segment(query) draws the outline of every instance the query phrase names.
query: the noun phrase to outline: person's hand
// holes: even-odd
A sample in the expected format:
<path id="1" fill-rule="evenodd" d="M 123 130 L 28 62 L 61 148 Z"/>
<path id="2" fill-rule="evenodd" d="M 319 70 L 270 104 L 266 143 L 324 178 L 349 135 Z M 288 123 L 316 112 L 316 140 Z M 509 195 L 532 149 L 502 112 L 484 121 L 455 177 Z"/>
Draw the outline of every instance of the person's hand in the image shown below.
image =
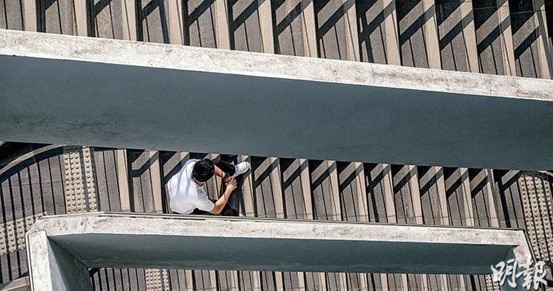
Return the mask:
<path id="1" fill-rule="evenodd" d="M 232 192 L 233 191 L 237 188 L 237 181 L 235 179 L 231 178 L 228 182 L 226 186 L 226 188 L 227 190 Z"/>
<path id="2" fill-rule="evenodd" d="M 227 174 L 225 174 L 225 177 L 223 179 L 224 183 L 229 183 L 229 182 L 232 178 Z"/>

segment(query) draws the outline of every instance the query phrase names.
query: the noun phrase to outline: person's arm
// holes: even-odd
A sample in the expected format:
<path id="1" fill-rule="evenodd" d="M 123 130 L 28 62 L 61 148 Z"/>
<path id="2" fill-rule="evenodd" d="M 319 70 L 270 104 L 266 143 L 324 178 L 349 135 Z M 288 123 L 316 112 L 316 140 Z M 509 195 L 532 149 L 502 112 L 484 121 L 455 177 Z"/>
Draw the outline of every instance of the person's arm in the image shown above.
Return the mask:
<path id="1" fill-rule="evenodd" d="M 230 177 L 223 171 L 218 167 L 219 166 L 214 165 L 215 173 L 215 175 L 221 178 L 226 183 L 228 183 L 230 181 Z"/>
<path id="2" fill-rule="evenodd" d="M 222 196 L 215 202 L 215 206 L 214 207 L 209 213 L 214 214 L 220 214 L 227 202 L 231 194 L 237 187 L 236 180 L 234 179 L 230 179 L 230 180 L 227 184 L 226 189 Z"/>

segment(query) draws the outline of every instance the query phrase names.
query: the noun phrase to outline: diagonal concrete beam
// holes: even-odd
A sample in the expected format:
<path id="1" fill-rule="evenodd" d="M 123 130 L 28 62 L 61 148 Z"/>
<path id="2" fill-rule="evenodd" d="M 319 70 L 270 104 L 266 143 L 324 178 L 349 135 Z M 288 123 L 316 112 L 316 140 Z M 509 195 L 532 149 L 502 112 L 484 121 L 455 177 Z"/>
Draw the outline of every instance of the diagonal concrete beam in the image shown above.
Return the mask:
<path id="1" fill-rule="evenodd" d="M 523 263 L 531 254 L 524 231 L 515 229 L 463 228 L 432 226 L 368 224 L 337 222 L 233 219 L 209 217 L 187 217 L 172 215 L 148 215 L 93 213 L 84 215 L 67 215 L 47 217 L 37 222 L 27 234 L 27 246 L 32 286 L 53 286 L 78 284 L 88 280 L 87 268 L 100 267 L 135 268 L 182 268 L 238 270 L 296 271 L 353 272 L 491 274 L 490 266 L 512 257 Z"/>
<path id="2" fill-rule="evenodd" d="M 341 61 L 147 43 L 14 31 L 0 30 L 0 127 L 0 140 L 166 150 L 231 153 L 278 157 L 463 167 L 520 169 L 551 169 L 553 165 L 553 80 L 544 80 Z"/>

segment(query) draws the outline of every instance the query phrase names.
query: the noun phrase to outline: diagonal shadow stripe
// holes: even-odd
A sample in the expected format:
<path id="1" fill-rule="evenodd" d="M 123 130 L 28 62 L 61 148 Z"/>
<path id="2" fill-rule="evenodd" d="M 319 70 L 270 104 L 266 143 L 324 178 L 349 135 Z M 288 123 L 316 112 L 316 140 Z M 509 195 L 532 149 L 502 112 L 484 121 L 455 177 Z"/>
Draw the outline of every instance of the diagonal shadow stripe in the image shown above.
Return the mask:
<path id="1" fill-rule="evenodd" d="M 0 183 L 6 180 L 14 174 L 27 167 L 33 164 L 48 158 L 59 155 L 63 154 L 64 146 L 58 145 L 49 145 L 38 149 L 34 149 L 28 153 L 17 158 L 12 161 L 0 169 Z"/>
<path id="2" fill-rule="evenodd" d="M 329 18 L 325 23 L 321 25 L 319 29 L 317 31 L 317 38 L 319 39 L 332 29 L 351 7 L 353 7 L 354 3 L 354 1 L 347 1 L 347 2 L 341 5 Z M 324 5 L 316 12 L 316 13 L 320 12 L 324 6 Z"/>
<path id="3" fill-rule="evenodd" d="M 42 10 L 45 11 L 56 2 L 59 0 L 43 0 L 42 4 L 43 2 Z"/>
<path id="4" fill-rule="evenodd" d="M 283 182 L 283 189 L 288 189 L 292 184 L 295 180 L 299 178 L 301 173 L 303 164 L 306 164 L 307 162 L 308 161 L 304 161 L 304 163 L 298 167 L 297 168 L 289 177 L 286 181 Z"/>
<path id="5" fill-rule="evenodd" d="M 424 24 L 431 19 L 431 18 L 435 13 L 435 6 L 433 5 L 430 7 L 423 13 L 405 30 L 399 35 L 399 41 L 400 45 L 402 45 L 412 37 L 417 31 L 421 30 Z"/>
<path id="6" fill-rule="evenodd" d="M 280 165 L 282 173 L 284 173 L 288 170 L 287 169 L 291 167 L 294 161 L 294 159 L 284 158 L 280 158 Z"/>
<path id="7" fill-rule="evenodd" d="M 508 194 L 504 192 L 511 187 L 515 183 L 517 183 L 520 176 L 520 172 L 518 172 L 514 175 L 507 181 L 503 182 L 505 176 L 509 174 L 509 171 L 496 171 L 501 177 L 498 182 L 499 186 L 500 195 L 498 195 L 500 198 L 503 213 L 506 226 L 509 227 L 517 227 L 517 217 L 516 211 L 513 212 L 515 218 L 511 218 L 511 213 L 509 210 L 509 205 L 507 202 L 508 195 L 511 201 L 510 205 L 515 205 L 512 192 Z M 515 225 L 510 221 L 513 219 L 515 220 Z"/>
<path id="8" fill-rule="evenodd" d="M 330 177 L 330 173 L 331 169 L 330 166 L 328 169 L 324 169 L 320 176 L 311 183 L 313 188 L 314 189 L 322 185 L 323 182 Z M 316 168 L 318 167 L 313 167 Z M 321 162 L 322 164 L 322 161 Z"/>
<path id="9" fill-rule="evenodd" d="M 502 180 L 500 184 L 501 185 L 499 189 L 502 191 L 503 191 L 509 188 L 517 183 L 519 178 L 520 178 L 521 174 L 522 173 L 518 172 L 516 174 L 509 178 L 511 179 L 508 180 L 504 182 Z"/>
<path id="10" fill-rule="evenodd" d="M 362 20 L 362 27 L 359 31 L 359 35 L 364 37 L 361 39 L 366 39 L 382 24 L 387 17 L 391 16 L 395 9 L 394 8 L 395 4 L 392 0 L 373 20 L 370 21 L 370 23 L 366 17 L 365 13 L 361 13 L 361 17 L 357 17 Z M 370 6 L 366 9 L 367 11 L 377 2 L 375 1 L 368 4 L 372 6 Z"/>
<path id="11" fill-rule="evenodd" d="M 259 176 L 255 177 L 254 178 L 254 188 L 255 188 L 259 187 L 262 183 L 264 181 L 268 178 L 272 171 L 273 171 L 277 168 L 278 162 L 278 160 L 274 160 Z M 269 161 L 269 158 L 265 158 L 265 160 Z M 258 164 L 260 165 L 265 161 L 261 162 Z M 253 156 L 252 159 L 253 161 Z"/>
<path id="12" fill-rule="evenodd" d="M 514 53 L 515 59 L 519 59 L 524 52 L 531 48 L 535 41 L 537 40 L 539 31 L 536 27 L 516 48 L 515 47 Z"/>
<path id="13" fill-rule="evenodd" d="M 156 8 L 158 8 L 163 5 L 163 2 L 160 0 L 151 0 L 147 5 L 142 8 L 142 12 L 141 14 L 143 18 L 141 20 L 145 19 L 148 15 L 152 13 Z"/>
<path id="14" fill-rule="evenodd" d="M 359 35 L 361 36 L 360 40 L 368 40 L 370 35 L 378 28 L 382 25 L 386 16 L 385 17 L 384 11 L 381 11 L 369 24 L 368 20 L 365 15 L 362 15 L 361 18 L 363 25 L 360 30 Z"/>
<path id="15" fill-rule="evenodd" d="M 185 21 L 190 24 L 198 20 L 200 17 L 202 15 L 212 6 L 215 1 L 216 0 L 205 0 L 198 6 L 186 17 Z"/>
<path id="16" fill-rule="evenodd" d="M 433 175 L 431 179 L 423 186 L 422 186 L 420 191 L 421 193 L 421 195 L 428 192 L 432 186 L 436 185 L 439 178 L 441 178 L 443 175 L 443 171 L 437 171 L 439 172 L 434 175 Z"/>
<path id="17" fill-rule="evenodd" d="M 386 173 L 384 171 L 379 171 L 379 172 L 376 176 L 372 177 L 372 175 L 369 180 L 368 178 L 367 184 L 367 187 L 371 186 L 372 186 L 371 190 L 378 184 L 382 182 Z M 376 164 L 371 168 L 365 168 L 365 172 L 367 173 L 371 173 L 371 171 L 378 165 Z M 367 192 L 369 192 L 369 189 L 367 188 Z"/>
<path id="18" fill-rule="evenodd" d="M 378 172 L 376 176 L 372 176 L 372 172 L 379 164 L 365 164 L 364 169 L 366 173 L 370 173 L 370 176 L 367 176 L 366 181 L 366 192 L 368 197 L 367 201 L 368 200 L 373 207 L 369 206 L 372 211 L 376 222 L 380 222 L 382 217 L 382 222 L 387 222 L 387 211 L 385 205 L 382 211 L 379 209 L 376 195 L 375 190 L 382 182 L 384 178 L 389 172 L 390 168 L 388 167 Z M 379 201 L 383 201 L 385 197 L 381 196 Z M 383 188 L 381 195 L 385 195 Z"/>
<path id="19" fill-rule="evenodd" d="M 448 187 L 446 189 L 446 197 L 448 197 L 455 193 L 457 189 L 459 189 L 466 178 L 467 177 L 460 176 L 457 180 Z"/>
<path id="20" fill-rule="evenodd" d="M 474 197 L 483 190 L 486 185 L 488 181 L 487 176 L 485 175 L 483 175 L 483 177 L 481 181 L 471 190 L 471 197 L 475 198 Z M 475 175 L 473 179 L 477 177 L 477 175 Z M 483 171 L 485 170 L 481 170 L 479 171 Z"/>
<path id="21" fill-rule="evenodd" d="M 462 33 L 465 28 L 469 25 L 469 23 L 473 21 L 473 15 L 469 13 L 454 26 L 445 36 L 441 37 L 439 41 L 440 49 L 441 50 L 442 50 L 455 39 L 458 35 Z"/>
<path id="22" fill-rule="evenodd" d="M 393 188 L 394 194 L 395 194 L 399 193 L 404 186 L 408 184 L 410 179 L 415 176 L 417 167 L 413 167 L 409 172 L 405 173 L 405 174 L 401 179 Z M 406 167 L 408 166 L 404 166 L 402 167 Z"/>
<path id="23" fill-rule="evenodd" d="M 112 0 L 100 0 L 99 2 L 94 5 L 93 10 L 93 16 L 91 17 L 96 17 L 101 11 L 109 5 L 111 4 Z"/>
<path id="24" fill-rule="evenodd" d="M 357 22 L 360 23 L 358 31 L 358 37 L 360 45 L 360 50 L 363 43 L 364 43 L 367 56 L 367 60 L 363 60 L 363 55 L 361 52 L 361 61 L 375 62 L 372 48 L 372 44 L 370 36 L 372 32 L 382 25 L 383 20 L 385 19 L 383 11 L 380 12 L 373 20 L 369 22 L 366 13 L 379 1 L 375 0 L 372 0 L 356 5 L 357 13 Z M 389 7 L 392 3 L 390 1 Z M 384 43 L 384 40 L 381 41 Z"/>
<path id="25" fill-rule="evenodd" d="M 419 166 L 417 167 L 419 179 L 422 182 L 426 177 L 424 176 L 428 175 L 432 175 L 434 173 L 429 172 L 432 167 L 428 166 Z"/>
<path id="26" fill-rule="evenodd" d="M 357 176 L 358 171 L 361 169 L 362 165 L 362 164 L 360 165 L 352 171 L 352 173 L 345 179 L 339 183 L 339 191 L 340 193 L 344 191 L 347 187 L 349 187 L 356 178 Z M 338 175 L 340 175 L 345 169 L 341 170 L 343 171 L 338 170 Z"/>
<path id="27" fill-rule="evenodd" d="M 271 1 L 271 5 L 275 11 L 283 5 L 286 1 L 287 0 L 269 0 Z"/>
<path id="28" fill-rule="evenodd" d="M 157 8 L 159 8 L 160 20 L 163 42 L 164 43 L 169 43 L 168 23 L 167 21 L 164 0 L 151 0 L 147 5 L 138 10 L 138 22 L 146 21 L 146 25 L 148 28 L 147 21 L 147 17 Z M 138 31 L 139 40 L 143 42 L 144 34 L 144 30 L 143 25 L 138 25 L 137 29 Z"/>
<path id="29" fill-rule="evenodd" d="M 231 32 L 235 32 L 239 27 L 245 23 L 248 18 L 256 11 L 258 7 L 257 2 L 256 0 L 250 0 L 252 1 L 235 19 L 230 21 L 230 30 Z M 230 15 L 232 15 L 232 11 L 233 7 L 236 3 L 232 4 L 229 10 Z"/>
<path id="30" fill-rule="evenodd" d="M 297 17 L 301 15 L 301 14 L 305 8 L 302 4 L 302 2 L 299 2 L 290 12 L 280 23 L 276 25 L 275 30 L 275 34 L 278 35 L 282 33 L 287 27 L 291 25 L 291 24 Z"/>
<path id="31" fill-rule="evenodd" d="M 146 155 L 146 151 L 134 150 L 128 150 L 127 153 L 128 162 L 127 163 L 130 168 L 132 168 L 132 164 L 136 162 L 140 158 L 144 155 Z M 130 175 L 134 177 L 138 177 L 148 170 L 150 166 L 148 162 L 151 159 L 143 158 L 144 159 L 144 163 L 138 169 L 134 170 L 131 169 L 129 172 Z"/>
<path id="32" fill-rule="evenodd" d="M 506 24 L 511 21 L 507 17 L 502 23 L 497 26 L 484 38 L 478 43 L 477 48 L 479 53 L 483 52 L 485 50 L 494 43 L 496 39 L 498 39 L 501 34 L 505 33 L 506 30 L 509 26 Z"/>
<path id="33" fill-rule="evenodd" d="M 176 173 L 182 169 L 184 161 L 188 160 L 187 159 L 187 157 L 182 158 L 184 159 L 179 160 L 179 162 L 170 170 L 165 174 L 163 178 L 163 182 L 164 184 L 168 182 Z"/>

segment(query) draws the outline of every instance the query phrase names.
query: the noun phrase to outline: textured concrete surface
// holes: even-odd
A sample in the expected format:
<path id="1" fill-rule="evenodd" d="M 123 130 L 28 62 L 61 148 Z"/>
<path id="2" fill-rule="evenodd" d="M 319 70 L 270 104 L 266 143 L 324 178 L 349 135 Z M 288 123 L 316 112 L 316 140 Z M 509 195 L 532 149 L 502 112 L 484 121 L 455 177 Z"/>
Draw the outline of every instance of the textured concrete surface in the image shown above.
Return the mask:
<path id="1" fill-rule="evenodd" d="M 30 231 L 27 236 L 27 253 L 29 261 L 32 262 L 29 269 L 31 290 L 60 290 L 58 291 L 80 290 L 87 291 L 92 290 L 88 269 L 77 259 L 72 254 L 61 248 L 55 243 L 48 238 L 48 234 L 44 231 L 38 231 L 34 232 Z"/>
<path id="2" fill-rule="evenodd" d="M 520 230 L 441 227 L 315 222 L 186 217 L 171 215 L 155 216 L 115 215 L 96 214 L 47 217 L 37 222 L 27 236 L 33 238 L 45 232 L 49 242 L 55 244 L 88 267 L 120 267 L 184 268 L 242 270 L 314 271 L 417 273 L 486 274 L 491 272 L 489 266 L 514 255 L 521 263 L 530 253 L 524 232 Z M 32 277 L 36 274 L 37 266 L 45 261 L 44 257 L 58 256 L 46 251 L 31 238 L 28 246 Z M 47 272 L 41 268 L 39 272 Z"/>
<path id="3" fill-rule="evenodd" d="M 1 140 L 207 152 L 238 153 L 267 156 L 430 165 L 520 169 L 549 169 L 553 164 L 553 121 L 553 81 L 412 68 L 188 47 L 42 34 L 0 30 L 0 59 L 2 66 L 0 77 L 0 122 L 5 125 L 0 130 Z"/>

